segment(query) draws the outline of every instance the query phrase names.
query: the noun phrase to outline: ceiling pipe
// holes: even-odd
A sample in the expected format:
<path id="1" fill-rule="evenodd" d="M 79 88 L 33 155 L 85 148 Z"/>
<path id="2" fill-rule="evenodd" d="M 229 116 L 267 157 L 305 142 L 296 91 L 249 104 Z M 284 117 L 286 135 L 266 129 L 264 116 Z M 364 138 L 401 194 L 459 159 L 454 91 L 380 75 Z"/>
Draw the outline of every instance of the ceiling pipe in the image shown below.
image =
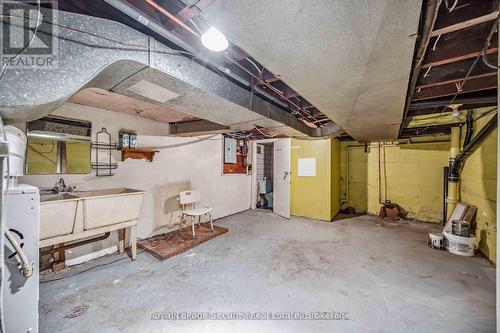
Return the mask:
<path id="1" fill-rule="evenodd" d="M 210 65 L 213 66 L 234 80 L 247 87 L 252 88 L 251 82 L 234 73 L 222 63 L 216 61 L 199 52 L 196 48 L 189 44 L 173 33 L 145 16 L 136 9 L 129 5 L 125 2 L 120 0 L 104 0 L 106 3 L 149 28 L 163 37 L 171 41 L 187 51 L 197 58 Z M 256 80 L 276 93 L 290 104 L 297 108 L 302 115 L 311 119 L 316 120 L 310 114 L 285 96 L 277 89 L 257 76 L 233 59 L 226 55 L 224 55 L 228 60 L 251 76 Z M 260 87 L 256 85 L 253 91 L 283 108 L 290 109 L 289 105 L 278 98 L 270 94 Z M 170 18 L 175 17 L 158 4 L 151 0 L 146 2 L 165 15 Z M 198 38 L 201 36 L 181 22 L 180 26 L 184 28 Z M 179 24 L 178 20 L 173 20 Z"/>

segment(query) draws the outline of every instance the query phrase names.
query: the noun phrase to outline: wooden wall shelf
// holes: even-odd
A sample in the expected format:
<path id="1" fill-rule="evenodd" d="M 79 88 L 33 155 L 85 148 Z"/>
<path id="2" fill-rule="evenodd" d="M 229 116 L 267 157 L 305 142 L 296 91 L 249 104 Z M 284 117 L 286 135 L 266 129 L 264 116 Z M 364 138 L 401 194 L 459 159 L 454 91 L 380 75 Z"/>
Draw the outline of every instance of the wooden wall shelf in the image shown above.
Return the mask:
<path id="1" fill-rule="evenodd" d="M 145 159 L 150 162 L 152 162 L 154 157 L 155 153 L 160 152 L 156 150 L 142 149 L 119 149 L 121 150 L 122 160 L 123 161 L 129 158 L 132 159 Z"/>

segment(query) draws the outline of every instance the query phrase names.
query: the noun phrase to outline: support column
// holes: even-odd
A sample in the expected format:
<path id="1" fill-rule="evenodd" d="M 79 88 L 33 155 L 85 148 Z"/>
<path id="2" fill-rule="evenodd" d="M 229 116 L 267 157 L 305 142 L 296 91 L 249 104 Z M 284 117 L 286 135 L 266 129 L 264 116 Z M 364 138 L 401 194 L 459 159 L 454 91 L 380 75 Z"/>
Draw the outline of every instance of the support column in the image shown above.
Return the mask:
<path id="1" fill-rule="evenodd" d="M 459 183 L 458 175 L 451 174 L 451 166 L 454 161 L 456 157 L 460 152 L 460 127 L 456 126 L 451 129 L 450 147 L 450 172 L 448 180 L 448 195 L 446 199 L 447 205 L 447 218 L 449 218 L 453 212 L 458 202 L 458 181 Z"/>

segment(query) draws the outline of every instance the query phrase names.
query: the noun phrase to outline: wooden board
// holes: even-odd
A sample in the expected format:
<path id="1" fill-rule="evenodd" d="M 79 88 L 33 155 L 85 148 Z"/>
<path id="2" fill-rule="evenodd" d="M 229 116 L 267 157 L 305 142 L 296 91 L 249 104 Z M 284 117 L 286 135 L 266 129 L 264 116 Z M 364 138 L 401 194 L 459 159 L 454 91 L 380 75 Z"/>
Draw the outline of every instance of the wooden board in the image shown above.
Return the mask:
<path id="1" fill-rule="evenodd" d="M 180 231 L 174 231 L 169 233 L 156 236 L 143 240 L 138 241 L 138 246 L 144 249 L 155 257 L 161 260 L 169 258 L 186 251 L 202 243 L 228 232 L 228 229 L 223 227 L 214 226 L 214 232 L 211 231 L 209 223 L 204 223 L 200 227 L 196 226 L 196 232 L 197 238 L 193 240 L 191 232 L 191 226 L 185 228 Z"/>

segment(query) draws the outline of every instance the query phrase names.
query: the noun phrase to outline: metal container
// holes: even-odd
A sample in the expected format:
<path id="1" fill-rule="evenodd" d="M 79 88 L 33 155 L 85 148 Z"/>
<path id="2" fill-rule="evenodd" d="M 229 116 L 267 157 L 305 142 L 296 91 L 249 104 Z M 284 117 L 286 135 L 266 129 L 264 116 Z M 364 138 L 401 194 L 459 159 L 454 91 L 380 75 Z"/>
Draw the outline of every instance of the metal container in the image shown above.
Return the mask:
<path id="1" fill-rule="evenodd" d="M 122 132 L 119 136 L 119 147 L 123 149 L 128 149 L 130 146 L 130 135 L 131 134 Z"/>
<path id="2" fill-rule="evenodd" d="M 137 147 L 137 134 L 133 133 L 129 133 L 129 148 L 134 149 L 138 148 Z"/>
<path id="3" fill-rule="evenodd" d="M 457 236 L 464 237 L 469 237 L 470 235 L 470 224 L 468 221 L 460 220 L 453 220 L 452 223 L 452 234 Z"/>

